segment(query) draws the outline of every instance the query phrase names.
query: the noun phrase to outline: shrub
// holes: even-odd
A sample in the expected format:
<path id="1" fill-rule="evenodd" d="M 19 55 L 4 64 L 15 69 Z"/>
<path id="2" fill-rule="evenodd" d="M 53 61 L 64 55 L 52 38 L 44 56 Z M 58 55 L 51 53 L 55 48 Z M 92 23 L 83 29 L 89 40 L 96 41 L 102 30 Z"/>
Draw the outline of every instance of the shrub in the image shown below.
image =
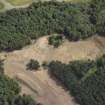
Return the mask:
<path id="1" fill-rule="evenodd" d="M 103 10 L 102 10 L 98 13 L 96 21 L 97 21 L 96 26 L 97 32 L 101 35 L 105 36 L 105 9 Z"/>
<path id="2" fill-rule="evenodd" d="M 61 45 L 63 41 L 63 39 L 61 35 L 54 34 L 56 35 L 54 35 L 50 36 L 48 40 L 50 45 L 54 45 L 52 46 L 57 47 Z"/>
<path id="3" fill-rule="evenodd" d="M 37 103 L 33 100 L 31 96 L 27 95 L 24 94 L 23 96 L 19 96 L 16 98 L 14 103 L 16 104 L 14 105 L 37 105 Z"/>
<path id="4" fill-rule="evenodd" d="M 45 60 L 42 64 L 42 66 L 45 70 L 46 69 L 48 68 L 48 64 Z"/>
<path id="5" fill-rule="evenodd" d="M 91 15 L 90 15 L 92 22 L 96 27 L 96 32 L 100 35 L 101 35 L 105 36 L 104 33 L 105 35 L 105 0 L 91 0 L 89 9 L 91 10 L 89 11 Z"/>
<path id="6" fill-rule="evenodd" d="M 27 66 L 27 70 L 38 70 L 38 69 L 40 66 L 38 61 L 33 59 L 29 60 L 31 61 L 25 66 Z"/>

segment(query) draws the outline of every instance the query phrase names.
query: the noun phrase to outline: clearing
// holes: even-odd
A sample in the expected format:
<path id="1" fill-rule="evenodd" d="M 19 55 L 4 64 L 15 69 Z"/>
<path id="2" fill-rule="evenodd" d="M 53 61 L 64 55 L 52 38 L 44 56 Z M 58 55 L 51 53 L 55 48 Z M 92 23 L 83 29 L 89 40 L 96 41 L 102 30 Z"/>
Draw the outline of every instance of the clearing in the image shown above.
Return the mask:
<path id="1" fill-rule="evenodd" d="M 67 91 L 63 89 L 61 85 L 53 78 L 48 74 L 47 70 L 43 70 L 43 68 L 40 68 L 40 70 L 36 72 L 26 71 L 26 66 L 27 62 L 31 59 L 35 59 L 39 61 L 40 63 L 40 64 L 44 61 L 50 62 L 52 60 L 58 60 L 67 63 L 72 60 L 83 59 L 95 59 L 95 58 L 100 56 L 105 53 L 105 38 L 103 37 L 95 36 L 83 41 L 74 42 L 70 42 L 66 40 L 64 42 L 59 48 L 53 48 L 53 47 L 48 45 L 47 36 L 40 38 L 35 42 L 33 44 L 26 47 L 20 50 L 7 53 L 5 52 L 0 53 L 0 55 L 1 59 L 5 59 L 4 64 L 6 76 L 7 74 L 9 77 L 16 78 L 20 81 L 20 85 L 22 86 L 22 93 L 30 94 L 31 95 L 40 102 L 44 105 L 75 105 L 77 104 L 73 101 L 73 97 L 71 97 Z"/>
<path id="2" fill-rule="evenodd" d="M 33 3 L 32 2 L 32 0 L 6 0 L 9 2 L 13 5 L 15 6 L 19 6 L 29 4 Z"/>
<path id="3" fill-rule="evenodd" d="M 4 5 L 1 1 L 0 4 L 0 12 L 4 7 Z"/>

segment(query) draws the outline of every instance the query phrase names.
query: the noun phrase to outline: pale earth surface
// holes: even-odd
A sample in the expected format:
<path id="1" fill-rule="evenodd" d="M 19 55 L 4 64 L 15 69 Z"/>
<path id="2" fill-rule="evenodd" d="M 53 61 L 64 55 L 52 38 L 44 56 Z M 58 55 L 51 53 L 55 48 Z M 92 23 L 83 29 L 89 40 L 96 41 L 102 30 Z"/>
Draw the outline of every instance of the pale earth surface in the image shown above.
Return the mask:
<path id="1" fill-rule="evenodd" d="M 1 12 L 5 12 L 3 11 L 9 10 L 15 8 L 24 8 L 29 6 L 31 4 L 27 4 L 18 6 L 14 6 L 10 3 L 6 1 L 8 0 L 0 0 L 0 2 L 4 4 L 4 8 L 1 10 L 0 11 Z"/>
<path id="2" fill-rule="evenodd" d="M 27 71 L 26 68 L 27 61 L 28 63 L 30 59 L 35 59 L 39 61 L 40 63 L 40 64 L 44 61 L 51 62 L 49 61 L 56 60 L 61 61 L 67 63 L 70 61 L 84 59 L 84 60 L 88 59 L 92 59 L 94 60 L 95 58 L 100 56 L 104 54 L 105 52 L 105 38 L 103 37 L 95 36 L 86 40 L 82 41 L 74 42 L 70 42 L 66 40 L 64 42 L 60 47 L 56 49 L 51 46 L 48 45 L 48 38 L 46 35 L 45 37 L 39 38 L 37 41 L 30 45 L 26 47 L 21 50 L 15 51 L 8 53 L 4 52 L 0 53 L 0 55 L 1 59 L 5 59 L 4 63 L 5 71 L 6 75 L 13 78 L 17 78 L 20 82 L 22 89 L 22 93 L 24 93 L 32 95 L 37 101 L 42 103 L 44 105 L 75 105 L 77 104 L 73 101 L 73 97 L 69 95 L 69 94 L 56 80 L 56 79 L 51 78 L 47 71 L 48 70 L 43 70 L 43 68 L 40 68 L 40 70 L 36 72 Z"/>

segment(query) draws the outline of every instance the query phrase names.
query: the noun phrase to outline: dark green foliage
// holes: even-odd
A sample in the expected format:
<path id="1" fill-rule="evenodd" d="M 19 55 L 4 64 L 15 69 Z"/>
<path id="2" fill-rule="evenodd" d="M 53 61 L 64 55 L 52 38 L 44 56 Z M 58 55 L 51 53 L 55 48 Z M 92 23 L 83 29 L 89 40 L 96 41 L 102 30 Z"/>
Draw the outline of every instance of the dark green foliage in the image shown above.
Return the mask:
<path id="1" fill-rule="evenodd" d="M 49 68 L 48 67 L 48 62 L 44 61 L 42 64 L 42 67 L 45 69 Z"/>
<path id="2" fill-rule="evenodd" d="M 68 81 L 71 81 L 70 84 L 74 83 L 73 84 L 80 82 L 81 80 L 86 74 L 89 70 L 89 69 L 94 67 L 94 62 L 92 61 L 76 61 L 70 62 L 68 65 L 64 64 L 60 63 L 62 62 L 56 61 L 57 62 L 53 61 L 49 64 L 49 68 L 52 73 L 54 73 L 55 76 L 58 76 L 59 79 L 64 79 L 62 80 L 64 83 L 65 84 L 67 83 L 65 81 L 68 79 L 73 79 Z M 65 78 L 62 78 L 62 74 L 63 76 Z"/>
<path id="3" fill-rule="evenodd" d="M 39 105 L 43 105 L 40 103 L 36 104 Z"/>
<path id="4" fill-rule="evenodd" d="M 105 36 L 105 0 L 92 0 L 90 3 L 90 8 L 89 6 L 90 9 L 91 19 L 94 25 L 96 25 L 96 30 L 98 34 Z"/>
<path id="5" fill-rule="evenodd" d="M 5 30 L 5 32 L 0 30 L 1 34 L 0 32 L 0 50 L 4 50 L 9 51 L 16 49 L 17 49 L 17 50 L 30 43 L 29 37 L 28 39 L 26 36 L 19 33 L 17 33 L 13 32 L 9 33 Z"/>
<path id="6" fill-rule="evenodd" d="M 3 66 L 3 62 L 4 61 L 0 60 L 0 74 L 3 74 L 4 72 Z"/>
<path id="7" fill-rule="evenodd" d="M 35 39 L 41 36 L 46 35 L 57 33 L 58 34 L 63 34 L 70 40 L 77 40 L 86 38 L 90 36 L 94 33 L 94 27 L 91 23 L 89 19 L 89 15 L 85 13 L 86 11 L 86 10 L 82 8 L 86 8 L 82 4 L 78 6 L 77 4 L 73 4 L 64 2 L 54 2 L 50 1 L 52 2 L 43 2 L 33 3 L 30 7 L 23 9 L 14 9 L 0 14 L 0 50 L 7 50 L 19 49 L 26 45 L 30 43 L 30 39 Z M 87 6 L 86 7 L 87 9 Z"/>
<path id="8" fill-rule="evenodd" d="M 102 57 L 96 60 L 96 62 L 92 61 L 77 61 L 71 62 L 68 64 L 64 64 L 60 62 L 56 61 L 56 62 L 54 61 L 49 64 L 49 68 L 50 72 L 58 78 L 66 87 L 74 97 L 77 102 L 81 105 L 105 105 L 105 56 Z"/>
<path id="9" fill-rule="evenodd" d="M 35 101 L 29 96 L 25 95 L 21 96 L 19 96 L 16 98 L 14 103 L 16 104 L 14 105 L 37 105 Z"/>
<path id="10" fill-rule="evenodd" d="M 52 46 L 57 47 L 61 45 L 63 41 L 63 39 L 61 35 L 54 34 L 56 35 L 54 35 L 50 36 L 48 40 L 50 45 L 54 45 Z"/>
<path id="11" fill-rule="evenodd" d="M 5 75 L 4 74 L 3 63 L 4 62 L 0 61 L 0 105 L 37 105 L 35 101 L 29 96 L 24 95 L 22 96 L 19 95 L 20 91 L 21 90 L 19 85 L 18 84 L 16 80 L 12 79 L 11 79 Z"/>
<path id="12" fill-rule="evenodd" d="M 2 74 L 1 76 L 0 74 L 0 105 L 12 105 L 14 101 L 16 95 L 20 92 L 20 88 L 17 83 L 13 80 L 7 77 Z"/>
<path id="13" fill-rule="evenodd" d="M 27 70 L 38 70 L 38 69 L 40 66 L 38 61 L 33 59 L 31 59 L 27 65 L 25 66 L 27 66 Z"/>
<path id="14" fill-rule="evenodd" d="M 15 80 L 11 79 L 4 75 L 3 70 L 3 66 L 2 68 L 3 63 L 1 63 L 0 66 L 0 71 L 3 71 L 1 72 L 0 73 L 0 105 L 15 105 L 13 103 L 16 95 L 18 95 L 20 91 L 20 87 L 19 86 Z"/>
<path id="15" fill-rule="evenodd" d="M 98 13 L 97 18 L 96 28 L 98 33 L 101 35 L 105 36 L 105 9 L 103 10 L 102 10 Z"/>

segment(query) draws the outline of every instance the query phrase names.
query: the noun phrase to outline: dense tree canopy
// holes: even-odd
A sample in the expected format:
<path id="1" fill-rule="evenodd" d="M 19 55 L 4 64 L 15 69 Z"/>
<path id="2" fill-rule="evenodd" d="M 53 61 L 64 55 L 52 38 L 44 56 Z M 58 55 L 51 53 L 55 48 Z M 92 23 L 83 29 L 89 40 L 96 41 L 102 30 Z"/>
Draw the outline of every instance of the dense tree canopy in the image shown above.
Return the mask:
<path id="1" fill-rule="evenodd" d="M 77 4 L 79 3 L 74 4 L 63 2 L 41 2 L 33 3 L 30 7 L 22 9 L 13 9 L 4 13 L 0 13 L 0 51 L 4 50 L 9 51 L 16 49 L 19 49 L 28 44 L 31 42 L 31 39 L 35 39 L 44 35 L 63 34 L 67 39 L 71 40 L 76 41 L 80 39 L 84 39 L 90 36 L 94 35 L 94 33 L 98 33 L 98 35 L 102 35 L 105 36 L 105 0 L 90 0 L 92 1 L 87 4 Z M 105 105 L 105 56 L 101 57 L 103 58 L 98 59 L 95 61 L 77 61 L 71 62 L 68 64 L 64 64 L 60 62 L 56 61 L 57 62 L 54 61 L 49 64 L 49 68 L 50 72 L 58 78 L 67 88 L 74 96 L 77 102 L 81 105 Z M 3 63 L 4 62 L 0 61 L 0 105 L 36 105 L 36 103 L 30 96 L 22 95 L 24 96 L 19 96 L 20 88 L 18 84 L 15 80 L 9 78 L 9 77 L 5 76 L 3 69 Z M 38 69 L 39 65 L 38 62 L 33 62 L 35 63 L 30 63 L 31 67 L 37 67 Z M 51 41 L 56 44 L 57 43 L 58 45 L 59 40 L 54 37 L 52 37 Z M 46 63 L 42 65 L 46 67 Z"/>
<path id="2" fill-rule="evenodd" d="M 77 4 L 73 4 L 64 2 L 40 2 L 36 3 L 33 3 L 30 7 L 22 9 L 14 9 L 0 14 L 0 50 L 10 50 L 22 48 L 25 45 L 30 43 L 30 39 L 36 38 L 44 35 L 55 34 L 53 33 L 63 34 L 70 40 L 77 40 L 86 38 L 92 35 L 95 31 L 93 24 L 90 21 L 89 16 L 86 12 L 85 14 L 85 8 L 84 10 L 85 6 L 82 5 L 82 4 L 78 6 Z M 87 7 L 86 5 L 86 9 Z"/>
<path id="3" fill-rule="evenodd" d="M 105 56 L 104 56 L 94 61 L 75 61 L 71 62 L 68 64 L 64 64 L 58 61 L 52 61 L 49 65 L 49 71 L 61 81 L 72 94 L 77 102 L 81 105 L 105 105 Z"/>
<path id="4" fill-rule="evenodd" d="M 0 16 L 0 50 L 9 50 L 19 49 L 28 44 L 29 44 L 31 39 L 35 39 L 39 37 L 44 35 L 48 35 L 56 33 L 58 34 L 62 34 L 67 38 L 70 40 L 76 41 L 80 39 L 84 39 L 90 36 L 94 35 L 94 33 L 102 34 L 104 37 L 105 31 L 105 0 L 91 0 L 91 2 L 87 3 L 79 3 L 74 4 L 67 2 L 57 2 L 53 1 L 45 2 L 41 2 L 33 3 L 30 7 L 19 9 L 13 9 L 4 13 L 1 13 Z"/>
<path id="5" fill-rule="evenodd" d="M 96 30 L 98 34 L 105 36 L 105 0 L 91 0 L 90 5 L 88 8 L 91 10 L 89 11 L 91 16 L 92 23 L 95 25 L 96 25 Z"/>

